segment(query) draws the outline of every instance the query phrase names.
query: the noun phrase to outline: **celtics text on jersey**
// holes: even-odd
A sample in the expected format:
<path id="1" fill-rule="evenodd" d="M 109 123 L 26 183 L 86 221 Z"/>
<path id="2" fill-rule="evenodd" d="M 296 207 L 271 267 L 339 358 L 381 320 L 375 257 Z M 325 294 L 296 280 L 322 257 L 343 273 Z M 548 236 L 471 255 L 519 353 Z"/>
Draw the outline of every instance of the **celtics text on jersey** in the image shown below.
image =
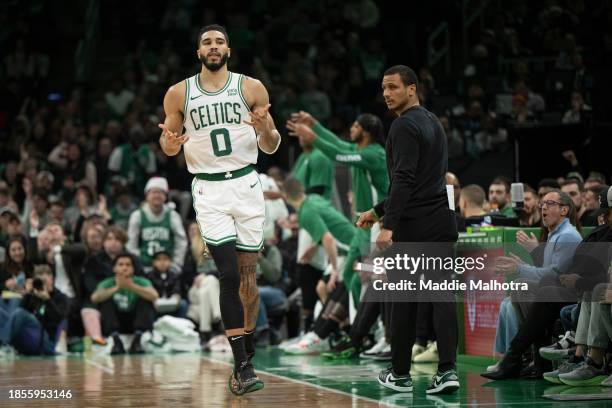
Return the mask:
<path id="1" fill-rule="evenodd" d="M 185 133 L 190 137 L 184 146 L 185 158 L 189 172 L 193 174 L 202 173 L 219 173 L 237 170 L 257 162 L 258 149 L 255 129 L 243 121 L 249 119 L 250 109 L 242 93 L 242 84 L 245 75 L 228 72 L 228 78 L 226 84 L 217 92 L 207 92 L 201 87 L 198 74 L 185 80 L 186 84 L 184 115 L 184 121 Z"/>

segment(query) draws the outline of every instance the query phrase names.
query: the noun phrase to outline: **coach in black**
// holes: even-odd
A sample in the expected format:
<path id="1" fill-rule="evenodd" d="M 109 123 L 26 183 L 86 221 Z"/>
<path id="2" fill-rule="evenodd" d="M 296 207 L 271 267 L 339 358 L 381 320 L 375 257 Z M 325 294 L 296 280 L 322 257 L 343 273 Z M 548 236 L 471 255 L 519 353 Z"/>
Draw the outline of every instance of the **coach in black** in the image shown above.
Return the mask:
<path id="1" fill-rule="evenodd" d="M 388 198 L 361 216 L 357 223 L 358 227 L 367 228 L 382 218 L 381 232 L 377 240 L 378 247 L 389 247 L 392 243 L 425 242 L 456 242 L 457 230 L 454 212 L 449 209 L 445 184 L 445 174 L 447 170 L 447 140 L 442 126 L 437 117 L 419 104 L 417 91 L 418 81 L 414 71 L 407 66 L 397 65 L 385 71 L 382 83 L 383 95 L 388 108 L 398 116 L 392 124 L 386 142 L 386 151 L 390 184 Z M 392 367 L 380 373 L 378 380 L 385 387 L 402 392 L 412 392 L 412 381 L 410 376 L 411 350 L 415 340 L 418 303 L 396 302 L 391 305 L 391 329 Z M 459 381 L 455 369 L 457 338 L 457 322 L 454 299 L 449 293 L 443 301 L 433 303 L 433 325 L 436 335 L 440 359 L 437 372 L 427 390 L 427 394 L 450 393 L 459 389 Z"/>

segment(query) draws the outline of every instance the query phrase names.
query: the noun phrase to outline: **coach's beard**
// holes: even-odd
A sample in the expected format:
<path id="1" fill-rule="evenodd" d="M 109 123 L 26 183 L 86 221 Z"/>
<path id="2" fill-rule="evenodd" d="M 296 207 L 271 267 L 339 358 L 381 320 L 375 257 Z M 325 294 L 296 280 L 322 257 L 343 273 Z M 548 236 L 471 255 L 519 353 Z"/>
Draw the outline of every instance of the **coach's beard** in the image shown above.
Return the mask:
<path id="1" fill-rule="evenodd" d="M 210 71 L 214 72 L 217 71 L 227 63 L 228 58 L 228 54 L 226 53 L 221 56 L 219 62 L 215 63 L 208 62 L 206 57 L 204 57 L 200 56 L 200 60 L 203 65 Z"/>

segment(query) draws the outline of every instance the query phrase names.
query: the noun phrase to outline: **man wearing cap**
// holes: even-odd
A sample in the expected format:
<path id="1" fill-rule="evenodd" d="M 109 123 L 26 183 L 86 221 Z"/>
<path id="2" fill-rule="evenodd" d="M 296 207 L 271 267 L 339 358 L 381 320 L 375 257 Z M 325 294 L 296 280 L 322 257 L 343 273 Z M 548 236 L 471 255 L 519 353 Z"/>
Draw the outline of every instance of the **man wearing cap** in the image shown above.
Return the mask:
<path id="1" fill-rule="evenodd" d="M 152 266 L 153 255 L 161 250 L 165 250 L 172 254 L 172 261 L 173 269 L 181 270 L 188 244 L 182 221 L 180 216 L 176 211 L 165 204 L 169 189 L 167 180 L 162 177 L 152 177 L 147 183 L 144 191 L 146 203 L 139 209 L 133 212 L 130 216 L 128 226 L 128 238 L 127 249 L 132 253 L 140 257 L 143 267 L 148 268 Z"/>

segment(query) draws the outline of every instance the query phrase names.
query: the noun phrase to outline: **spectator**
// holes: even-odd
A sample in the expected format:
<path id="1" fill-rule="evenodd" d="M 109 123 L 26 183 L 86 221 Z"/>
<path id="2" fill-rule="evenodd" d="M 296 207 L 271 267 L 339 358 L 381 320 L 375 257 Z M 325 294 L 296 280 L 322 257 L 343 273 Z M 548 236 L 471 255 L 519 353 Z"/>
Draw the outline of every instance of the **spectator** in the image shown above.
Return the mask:
<path id="1" fill-rule="evenodd" d="M 0 294 L 4 291 L 10 292 L 13 296 L 4 293 L 0 299 L 0 309 L 5 309 L 10 313 L 18 307 L 21 296 L 24 294 L 27 280 L 32 278 L 33 270 L 33 264 L 27 255 L 26 248 L 21 237 L 15 237 L 8 240 L 6 258 L 0 270 Z"/>
<path id="2" fill-rule="evenodd" d="M 129 188 L 123 186 L 116 189 L 114 194 L 115 202 L 110 211 L 111 219 L 113 220 L 113 224 L 127 231 L 130 214 L 137 210 L 137 207 L 130 192 Z"/>
<path id="3" fill-rule="evenodd" d="M 120 79 L 115 79 L 111 86 L 111 90 L 105 94 L 105 99 L 108 110 L 112 118 L 121 119 L 134 99 L 134 93 L 127 88 L 123 88 Z"/>
<path id="4" fill-rule="evenodd" d="M 134 187 L 139 197 L 145 186 L 146 180 L 154 174 L 157 170 L 156 162 L 154 154 L 149 145 L 145 143 L 144 132 L 141 126 L 138 124 L 131 127 L 129 133 L 129 142 L 115 147 L 108 161 L 108 168 L 111 175 L 120 175 L 126 178 L 127 182 Z"/>
<path id="5" fill-rule="evenodd" d="M 17 212 L 17 205 L 13 200 L 9 189 L 5 182 L 0 182 L 0 213 L 6 210 Z"/>
<path id="6" fill-rule="evenodd" d="M 202 239 L 196 223 L 191 223 L 189 230 L 189 237 L 191 242 L 191 246 L 188 255 L 190 262 L 186 262 L 186 269 L 191 267 L 195 269 L 195 277 L 188 290 L 189 307 L 187 315 L 198 324 L 201 342 L 204 344 L 213 336 L 213 325 L 218 324 L 221 320 L 221 316 L 219 298 L 220 290 L 217 267 L 211 257 L 206 257 L 206 245 Z"/>
<path id="7" fill-rule="evenodd" d="M 97 179 L 96 184 L 98 194 L 107 191 L 108 184 L 110 180 L 109 173 L 108 164 L 110 156 L 113 150 L 113 141 L 108 137 L 104 136 L 99 139 L 93 163 L 95 164 Z"/>
<path id="8" fill-rule="evenodd" d="M 13 211 L 6 209 L 0 212 L 0 248 L 6 249 L 10 240 L 13 238 L 24 238 L 23 234 L 23 230 L 20 218 Z M 5 261 L 5 258 L 0 259 L 0 263 Z"/>
<path id="9" fill-rule="evenodd" d="M 510 187 L 508 181 L 502 177 L 498 177 L 494 179 L 489 187 L 489 202 L 491 213 L 498 212 L 508 217 L 517 217 L 510 204 Z"/>
<path id="10" fill-rule="evenodd" d="M 463 156 L 464 152 L 464 141 L 462 136 L 459 130 L 455 127 L 451 127 L 449 119 L 447 115 L 443 115 L 438 118 L 444 129 L 445 133 L 447 137 L 448 151 L 448 158 L 451 159 Z"/>
<path id="11" fill-rule="evenodd" d="M 63 200 L 57 196 L 51 195 L 49 198 L 49 207 L 48 214 L 49 222 L 54 222 L 60 224 L 65 231 L 71 231 L 70 225 L 67 221 L 65 214 L 65 204 Z"/>
<path id="12" fill-rule="evenodd" d="M 583 96 L 579 91 L 573 91 L 571 98 L 571 108 L 566 111 L 562 119 L 562 123 L 566 124 L 579 123 L 584 123 L 588 122 L 592 109 L 589 105 L 585 104 Z"/>
<path id="13" fill-rule="evenodd" d="M 153 177 L 148 181 L 144 190 L 146 202 L 141 208 L 133 212 L 129 218 L 127 250 L 139 257 L 145 269 L 151 267 L 153 255 L 158 251 L 165 250 L 172 254 L 172 266 L 177 271 L 182 270 L 183 263 L 188 244 L 181 217 L 177 212 L 165 204 L 169 190 L 167 180 L 162 177 Z"/>
<path id="14" fill-rule="evenodd" d="M 305 81 L 305 88 L 300 97 L 300 101 L 306 110 L 323 122 L 325 122 L 331 117 L 331 108 L 330 101 L 327 95 L 317 88 L 317 78 L 313 75 L 308 75 Z"/>
<path id="15" fill-rule="evenodd" d="M 100 282 L 113 276 L 113 262 L 117 255 L 125 252 L 125 245 L 127 241 L 127 236 L 124 230 L 115 226 L 112 226 L 105 229 L 102 242 L 102 251 L 97 253 L 92 253 L 85 259 L 83 267 L 82 283 L 83 287 L 83 307 L 81 310 L 81 316 L 85 330 L 85 333 L 91 337 L 94 343 L 105 346 L 106 342 L 102 336 L 100 312 L 91 301 L 91 296 Z M 136 275 L 141 274 L 138 266 L 135 267 Z"/>
<path id="16" fill-rule="evenodd" d="M 166 314 L 170 314 L 182 318 L 186 317 L 187 311 L 187 302 L 181 298 L 180 274 L 174 273 L 170 271 L 171 263 L 170 253 L 164 249 L 154 254 L 152 262 L 153 269 L 145 275 L 151 282 L 159 295 L 159 298 L 153 303 L 158 317 Z"/>
<path id="17" fill-rule="evenodd" d="M 536 192 L 533 188 L 526 184 L 524 184 L 524 204 L 523 211 L 519 213 L 519 224 L 520 226 L 532 228 L 533 227 L 541 227 L 541 219 L 539 207 L 539 198 Z"/>
<path id="18" fill-rule="evenodd" d="M 560 185 L 557 180 L 548 178 L 544 179 L 542 179 L 538 184 L 538 195 L 539 199 L 542 199 L 548 193 L 557 189 L 560 189 Z"/>
<path id="19" fill-rule="evenodd" d="M 274 244 L 276 239 L 272 238 L 265 242 L 264 249 L 259 255 L 257 267 L 258 283 L 260 298 L 260 307 L 257 320 L 256 331 L 257 343 L 261 345 L 278 344 L 280 337 L 280 326 L 282 323 L 282 319 L 288 310 L 288 303 L 286 295 L 280 288 L 276 287 L 282 276 L 282 256 L 280 251 Z"/>
<path id="20" fill-rule="evenodd" d="M 599 195 L 607 186 L 598 186 L 586 188 L 584 199 L 584 205 L 587 210 L 597 210 L 599 207 L 599 203 L 598 199 Z"/>
<path id="21" fill-rule="evenodd" d="M 483 117 L 482 106 L 479 101 L 471 101 L 467 113 L 463 128 L 463 135 L 465 142 L 465 150 L 468 155 L 473 158 L 477 158 L 481 154 L 481 149 L 476 140 L 476 135 L 482 131 L 482 123 Z"/>
<path id="22" fill-rule="evenodd" d="M 82 304 L 82 271 L 84 260 L 87 255 L 87 249 L 83 243 L 70 244 L 60 224 L 55 223 L 48 223 L 38 236 L 38 243 L 35 247 L 37 252 L 31 256 L 35 259 L 45 260 L 51 267 L 54 273 L 55 286 L 69 299 L 68 320 L 67 334 L 68 338 L 68 347 L 70 351 L 82 351 L 81 337 L 83 333 L 83 328 L 80 316 L 80 311 Z M 36 225 L 34 221 L 33 228 Z"/>
<path id="23" fill-rule="evenodd" d="M 82 148 L 77 142 L 63 142 L 53 149 L 48 157 L 48 161 L 56 168 L 56 172 L 61 175 L 62 182 L 64 189 L 71 192 L 74 186 L 85 181 L 93 191 L 97 191 L 97 171 L 93 162 L 85 159 L 82 152 Z"/>
<path id="24" fill-rule="evenodd" d="M 141 345 L 141 336 L 143 331 L 152 329 L 153 302 L 159 298 L 158 294 L 148 279 L 134 275 L 135 262 L 133 256 L 128 253 L 120 253 L 113 261 L 113 268 L 114 276 L 106 279 L 99 283 L 95 291 L 91 296 L 91 301 L 98 306 L 101 314 L 103 332 L 105 336 L 111 335 L 113 339 L 113 347 L 110 354 L 125 354 L 125 349 L 119 334 L 135 334 L 129 350 L 130 354 L 140 354 L 144 352 Z"/>
<path id="25" fill-rule="evenodd" d="M 498 126 L 497 115 L 493 112 L 489 112 L 485 118 L 485 128 L 475 136 L 475 141 L 481 151 L 504 151 L 507 147 L 508 134 L 506 129 Z"/>
<path id="26" fill-rule="evenodd" d="M 561 184 L 561 190 L 569 195 L 572 199 L 577 211 L 577 215 L 581 225 L 584 226 L 597 226 L 596 221 L 597 223 L 596 217 L 591 216 L 594 210 L 588 209 L 585 204 L 584 201 L 585 192 L 583 183 L 576 179 L 569 179 Z"/>
<path id="27" fill-rule="evenodd" d="M 55 349 L 62 325 L 68 314 L 68 300 L 65 295 L 54 286 L 54 278 L 50 268 L 45 265 L 39 265 L 34 269 L 34 280 L 28 280 L 21 306 L 10 314 L 0 308 L 0 343 L 10 344 L 20 353 L 27 355 L 55 355 Z"/>
<path id="28" fill-rule="evenodd" d="M 27 197 L 24 206 L 25 223 L 24 224 L 24 234 L 28 236 L 34 227 L 32 223 L 33 216 L 37 219 L 36 228 L 41 229 L 47 225 L 49 221 L 48 214 L 49 202 L 48 200 L 49 194 L 47 190 L 35 189 L 31 195 L 31 202 L 27 202 Z"/>
<path id="29" fill-rule="evenodd" d="M 541 95 L 533 92 L 528 85 L 524 80 L 519 80 L 515 85 L 515 95 L 523 97 L 525 102 L 525 106 L 529 112 L 537 113 L 541 113 L 545 110 L 546 106 L 544 99 Z"/>

